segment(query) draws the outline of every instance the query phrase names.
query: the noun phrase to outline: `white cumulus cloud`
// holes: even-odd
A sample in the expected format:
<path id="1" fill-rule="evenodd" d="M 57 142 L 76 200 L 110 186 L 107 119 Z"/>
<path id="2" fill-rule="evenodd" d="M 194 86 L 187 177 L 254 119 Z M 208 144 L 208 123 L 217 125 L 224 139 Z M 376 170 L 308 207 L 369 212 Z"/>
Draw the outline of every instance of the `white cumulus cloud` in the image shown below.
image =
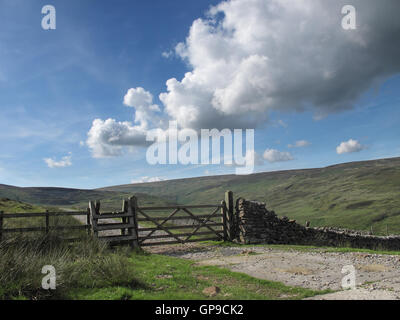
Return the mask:
<path id="1" fill-rule="evenodd" d="M 72 156 L 69 154 L 68 156 L 64 156 L 61 160 L 58 160 L 58 161 L 53 158 L 45 158 L 44 160 L 48 167 L 51 168 L 59 168 L 68 167 L 72 165 Z"/>
<path id="2" fill-rule="evenodd" d="M 363 93 L 392 76 L 400 72 L 400 18 L 400 0 L 386 0 L 384 4 L 375 0 L 353 0 L 351 4 L 357 9 L 357 30 L 344 30 L 341 25 L 342 7 L 349 3 L 345 0 L 228 0 L 211 7 L 205 16 L 194 20 L 186 38 L 175 47 L 175 55 L 187 64 L 189 70 L 180 80 L 172 76 L 166 82 L 166 90 L 158 95 L 163 107 L 161 112 L 158 105 L 154 104 L 152 94 L 141 87 L 129 89 L 124 98 L 124 105 L 135 108 L 134 123 L 112 120 L 94 120 L 87 143 L 95 156 L 120 155 L 122 146 L 143 145 L 143 134 L 150 128 L 165 128 L 165 122 L 176 119 L 180 128 L 204 129 L 243 128 L 254 128 L 267 124 L 269 112 L 299 112 L 310 109 L 317 118 L 352 108 Z"/>
<path id="3" fill-rule="evenodd" d="M 158 176 L 154 177 L 145 176 L 140 178 L 131 180 L 131 182 L 132 184 L 141 183 L 156 182 L 162 181 L 166 180 Z"/>
<path id="4" fill-rule="evenodd" d="M 124 105 L 135 109 L 134 122 L 126 121 L 121 122 L 111 118 L 106 120 L 96 119 L 93 121 L 92 126 L 88 133 L 88 137 L 86 143 L 92 152 L 92 155 L 96 158 L 108 157 L 113 156 L 118 156 L 122 154 L 124 146 L 145 146 L 149 144 L 146 141 L 146 134 L 149 129 L 155 127 L 162 125 L 162 119 L 158 114 L 160 110 L 158 105 L 153 104 L 153 96 L 147 91 L 140 87 L 129 89 L 124 97 Z"/>
<path id="5" fill-rule="evenodd" d="M 223 2 L 211 8 L 206 18 L 194 20 L 186 40 L 176 46 L 176 53 L 192 67 L 180 81 L 174 78 L 167 80 L 167 92 L 160 94 L 160 99 L 165 106 L 167 114 L 178 121 L 183 127 L 201 128 L 213 126 L 232 127 L 255 126 L 265 122 L 270 110 L 300 111 L 311 108 L 317 117 L 351 108 L 360 95 L 383 77 L 400 72 L 400 60 L 395 58 L 400 54 L 399 38 L 395 36 L 400 32 L 400 19 L 396 16 L 400 10 L 400 2 L 396 0 L 387 0 L 384 5 L 374 0 L 355 0 L 351 3 L 357 8 L 358 28 L 352 33 L 341 28 L 341 9 L 347 1 L 305 0 L 300 1 L 280 0 L 232 0 Z"/>
<path id="6" fill-rule="evenodd" d="M 119 122 L 113 119 L 108 119 L 104 121 L 100 119 L 95 119 L 89 132 L 88 133 L 88 138 L 86 143 L 91 150 L 93 157 L 100 158 L 114 156 L 118 156 L 122 154 L 123 150 L 122 151 L 123 146 L 143 146 L 147 145 L 146 138 L 146 130 L 139 126 L 135 126 L 130 122 Z"/>
<path id="7" fill-rule="evenodd" d="M 264 159 L 271 163 L 281 162 L 294 160 L 293 156 L 288 152 L 284 152 L 273 149 L 268 149 L 264 151 L 263 157 Z"/>
<path id="8" fill-rule="evenodd" d="M 359 152 L 365 149 L 365 146 L 361 145 L 357 140 L 350 139 L 350 140 L 341 143 L 336 149 L 337 154 L 341 154 L 350 153 Z"/>
<path id="9" fill-rule="evenodd" d="M 243 167 L 247 165 L 249 165 L 260 166 L 264 164 L 264 160 L 263 157 L 254 150 L 247 150 L 245 155 L 242 160 L 245 164 L 240 164 L 236 163 L 235 158 L 228 157 L 228 158 L 231 163 L 232 164 L 225 164 L 226 166 L 231 167 Z M 224 159 L 221 160 L 224 161 Z"/>

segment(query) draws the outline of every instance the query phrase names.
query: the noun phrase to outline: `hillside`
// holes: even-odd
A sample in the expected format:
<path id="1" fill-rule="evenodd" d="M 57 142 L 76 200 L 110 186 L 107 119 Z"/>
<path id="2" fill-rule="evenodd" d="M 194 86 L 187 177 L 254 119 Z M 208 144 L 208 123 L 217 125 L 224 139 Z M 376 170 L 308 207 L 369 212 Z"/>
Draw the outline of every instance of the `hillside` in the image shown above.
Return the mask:
<path id="1" fill-rule="evenodd" d="M 240 197 L 266 202 L 269 209 L 275 210 L 279 216 L 287 216 L 300 222 L 311 221 L 313 226 L 337 226 L 365 230 L 369 230 L 372 224 L 375 233 L 385 234 L 387 225 L 390 233 L 400 233 L 400 158 L 378 160 L 340 164 L 323 168 L 259 173 L 247 176 L 230 175 L 194 178 L 116 186 L 92 190 L 87 190 L 60 188 L 24 188 L 0 185 L 0 198 L 7 198 L 35 205 L 65 207 L 86 208 L 89 200 L 101 200 L 103 210 L 118 210 L 121 206 L 121 200 L 135 194 L 139 200 L 139 205 L 147 205 L 190 204 L 219 203 L 223 198 L 226 190 L 233 190 L 235 198 Z"/>
<path id="2" fill-rule="evenodd" d="M 308 220 L 315 226 L 338 226 L 365 230 L 369 230 L 372 224 L 375 233 L 386 233 L 386 225 L 390 233 L 400 233 L 400 158 L 387 159 L 340 164 L 323 168 L 260 173 L 247 176 L 239 176 L 231 175 L 195 178 L 117 186 L 99 189 L 99 191 L 107 191 L 135 193 L 142 193 L 163 198 L 167 201 L 185 204 L 192 203 L 218 203 L 223 199 L 225 190 L 233 190 L 236 199 L 238 196 L 266 202 L 269 208 L 275 210 L 279 216 L 285 215 L 302 223 Z"/>
<path id="3" fill-rule="evenodd" d="M 0 185 L 0 198 L 8 198 L 17 201 L 21 201 L 25 203 L 29 203 L 34 205 L 47 206 L 70 207 L 83 209 L 87 208 L 89 200 L 101 200 L 103 209 L 108 210 L 116 210 L 120 209 L 123 198 L 127 198 L 132 194 L 121 192 L 77 189 L 61 188 L 46 188 L 42 187 L 32 188 L 34 187 L 26 188 L 4 185 Z M 154 196 L 142 194 L 139 197 L 141 205 L 164 205 L 169 204 L 169 202 Z"/>
<path id="4" fill-rule="evenodd" d="M 7 198 L 0 198 L 0 211 L 2 211 L 8 213 L 18 213 L 22 212 L 24 213 L 33 212 L 37 213 L 38 212 L 43 212 L 47 209 L 42 207 L 25 203 L 19 201 L 15 201 Z"/>

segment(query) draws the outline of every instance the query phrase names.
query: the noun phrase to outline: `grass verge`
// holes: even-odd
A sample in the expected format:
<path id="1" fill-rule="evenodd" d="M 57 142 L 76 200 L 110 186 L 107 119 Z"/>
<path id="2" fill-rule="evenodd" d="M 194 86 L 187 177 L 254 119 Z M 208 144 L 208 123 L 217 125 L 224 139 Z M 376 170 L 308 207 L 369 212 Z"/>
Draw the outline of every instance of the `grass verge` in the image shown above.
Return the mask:
<path id="1" fill-rule="evenodd" d="M 85 300 L 168 299 L 188 300 L 197 299 L 219 299 L 223 300 L 236 299 L 264 300 L 285 299 L 301 299 L 325 292 L 286 286 L 280 283 L 257 279 L 247 275 L 212 266 L 197 266 L 195 262 L 166 256 L 133 251 L 126 248 L 110 249 L 103 243 L 90 238 L 83 238 L 79 243 L 67 243 L 54 235 L 50 234 L 33 240 L 22 237 L 0 242 L 0 299 L 74 299 Z M 46 265 L 53 265 L 56 271 L 56 290 L 42 290 L 42 268 Z M 204 288 L 218 286 L 221 291 L 216 295 L 211 297 L 203 293 Z"/>
<path id="2" fill-rule="evenodd" d="M 82 238 L 80 242 L 71 244 L 61 240 L 52 234 L 35 239 L 20 237 L 5 241 L 0 243 L 0 299 L 30 299 L 34 300 L 47 299 L 68 299 L 70 291 L 74 288 L 84 288 L 95 289 L 106 288 L 111 286 L 140 287 L 141 283 L 135 277 L 128 258 L 128 253 L 122 250 L 112 251 L 102 243 L 89 238 Z M 56 290 L 42 290 L 42 278 L 46 275 L 42 273 L 42 268 L 48 265 L 54 266 L 56 273 Z"/>
<path id="3" fill-rule="evenodd" d="M 149 300 L 154 299 L 200 300 L 215 299 L 221 300 L 238 299 L 260 300 L 293 299 L 300 299 L 328 292 L 286 286 L 280 283 L 257 279 L 247 275 L 212 266 L 196 266 L 195 262 L 166 256 L 142 253 L 133 253 L 129 260 L 137 280 L 144 285 L 140 288 L 131 288 L 123 286 L 115 286 L 99 289 L 81 289 L 71 290 L 69 298 L 74 299 L 143 299 Z M 217 286 L 222 290 L 214 297 L 206 296 L 202 291 L 209 286 Z"/>
<path id="4" fill-rule="evenodd" d="M 243 244 L 230 242 L 216 241 L 206 241 L 202 242 L 209 245 L 231 247 L 241 247 L 245 248 L 254 247 L 262 247 L 280 250 L 285 250 L 287 251 L 292 250 L 304 252 L 337 252 L 341 253 L 354 252 L 373 254 L 396 255 L 400 255 L 400 251 L 379 250 L 363 249 L 359 248 L 341 247 L 312 246 L 302 245 L 285 245 L 263 244 Z"/>

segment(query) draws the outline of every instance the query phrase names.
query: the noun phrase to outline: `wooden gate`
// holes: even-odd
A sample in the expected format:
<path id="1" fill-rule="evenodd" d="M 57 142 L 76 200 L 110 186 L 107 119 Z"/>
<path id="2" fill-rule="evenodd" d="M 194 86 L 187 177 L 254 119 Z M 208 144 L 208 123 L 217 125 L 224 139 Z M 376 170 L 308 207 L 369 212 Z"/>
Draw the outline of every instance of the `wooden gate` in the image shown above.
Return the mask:
<path id="1" fill-rule="evenodd" d="M 100 201 L 93 202 L 89 201 L 89 207 L 91 215 L 91 222 L 93 235 L 102 240 L 106 241 L 112 245 L 128 243 L 133 247 L 138 247 L 138 231 L 133 201 L 136 199 L 130 198 L 129 201 L 124 200 L 123 205 L 122 212 L 108 213 L 100 214 Z M 99 235 L 99 232 L 110 231 L 120 230 L 120 235 Z M 100 222 L 107 220 L 107 222 L 103 223 Z"/>
<path id="2" fill-rule="evenodd" d="M 232 240 L 233 197 L 231 192 L 226 192 L 226 199 L 219 204 L 215 205 L 178 205 L 158 207 L 142 207 L 138 206 L 136 196 L 123 201 L 123 207 L 121 212 L 109 213 L 100 214 L 100 202 L 90 202 L 89 206 L 91 214 L 92 229 L 95 236 L 112 244 L 128 243 L 133 247 L 137 247 L 174 244 L 212 240 L 220 240 L 227 241 Z M 120 234 L 106 235 L 99 235 L 99 231 L 120 230 Z M 101 223 L 101 220 L 109 220 L 105 223 Z"/>

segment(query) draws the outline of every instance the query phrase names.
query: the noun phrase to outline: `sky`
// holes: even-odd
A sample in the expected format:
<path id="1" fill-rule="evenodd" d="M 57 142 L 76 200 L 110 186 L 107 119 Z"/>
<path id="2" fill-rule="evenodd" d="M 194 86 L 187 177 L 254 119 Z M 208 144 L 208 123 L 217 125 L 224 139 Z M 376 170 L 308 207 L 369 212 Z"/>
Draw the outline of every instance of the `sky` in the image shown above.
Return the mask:
<path id="1" fill-rule="evenodd" d="M 21 186 L 49 186 L 87 189 L 122 184 L 235 173 L 235 165 L 177 164 L 149 164 L 146 156 L 149 146 L 146 136 L 153 128 L 167 132 L 169 121 L 176 121 L 181 132 L 188 129 L 199 133 L 201 129 L 255 129 L 255 144 L 252 156 L 255 160 L 255 172 L 321 167 L 340 163 L 400 156 L 400 37 L 400 2 L 396 0 L 375 1 L 371 0 L 332 1 L 314 0 L 239 0 L 217 1 L 174 0 L 170 1 L 94 0 L 46 1 L 0 0 L 0 183 Z M 42 7 L 50 4 L 56 9 L 56 29 L 42 29 Z M 350 2 L 355 9 L 356 29 L 344 29 L 342 7 Z"/>

